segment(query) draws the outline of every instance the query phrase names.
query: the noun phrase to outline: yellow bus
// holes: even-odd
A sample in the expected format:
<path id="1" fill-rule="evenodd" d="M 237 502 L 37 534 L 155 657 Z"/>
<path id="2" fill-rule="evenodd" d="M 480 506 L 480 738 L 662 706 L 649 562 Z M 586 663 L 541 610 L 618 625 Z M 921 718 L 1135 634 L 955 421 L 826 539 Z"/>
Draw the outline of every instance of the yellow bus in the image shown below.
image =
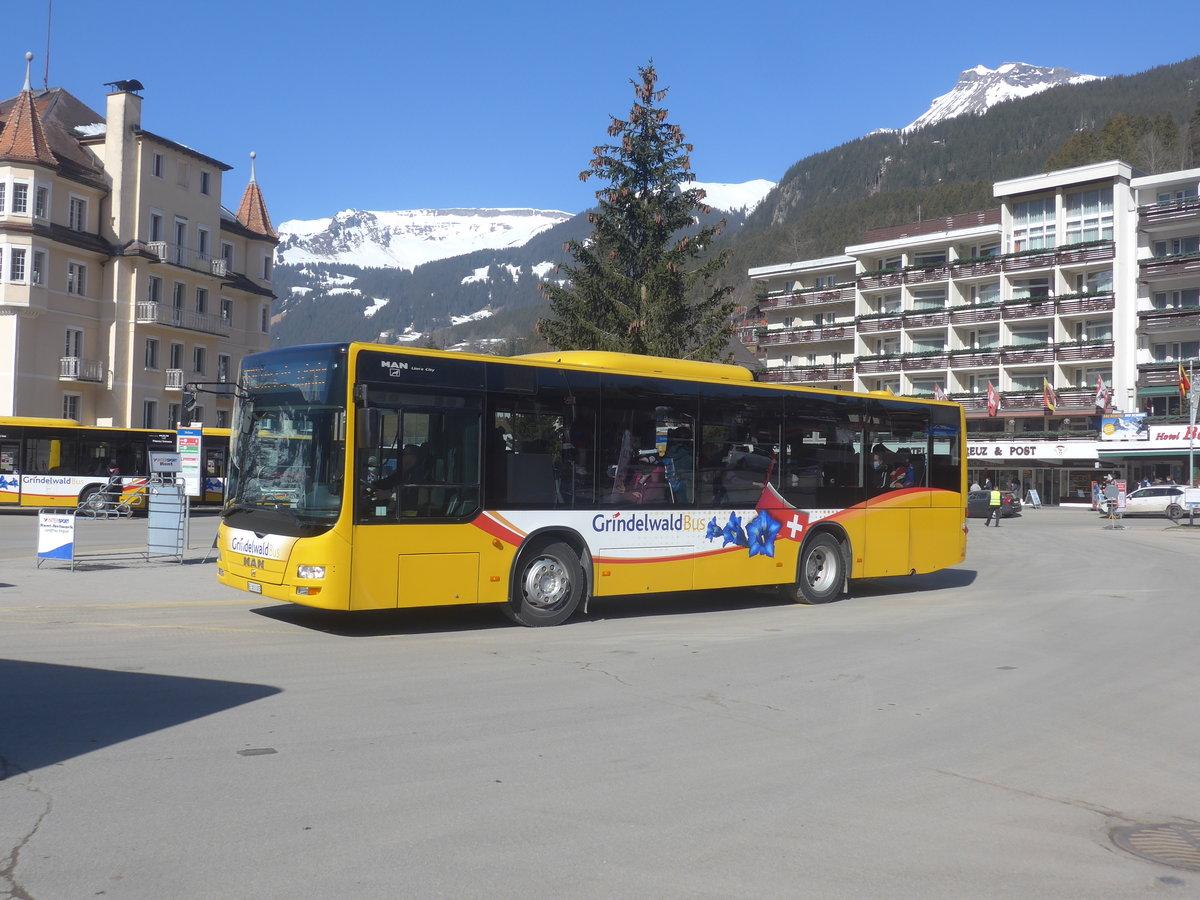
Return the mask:
<path id="1" fill-rule="evenodd" d="M 175 451 L 176 432 L 80 425 L 72 420 L 34 417 L 0 417 L 0 507 L 101 508 L 119 498 L 127 508 L 145 508 L 150 450 Z M 200 448 L 202 475 L 200 492 L 192 498 L 194 502 L 221 503 L 224 495 L 225 472 L 230 432 L 229 428 L 203 428 Z"/>
<path id="2" fill-rule="evenodd" d="M 564 352 L 505 358 L 345 343 L 272 350 L 245 358 L 235 405 L 228 489 L 219 532 L 219 581 L 273 599 L 340 611 L 492 603 L 523 625 L 561 624 L 593 597 L 724 587 L 780 586 L 801 602 L 822 603 L 843 595 L 850 579 L 928 573 L 965 559 L 965 420 L 959 404 L 761 384 L 742 367 L 596 352 Z"/>

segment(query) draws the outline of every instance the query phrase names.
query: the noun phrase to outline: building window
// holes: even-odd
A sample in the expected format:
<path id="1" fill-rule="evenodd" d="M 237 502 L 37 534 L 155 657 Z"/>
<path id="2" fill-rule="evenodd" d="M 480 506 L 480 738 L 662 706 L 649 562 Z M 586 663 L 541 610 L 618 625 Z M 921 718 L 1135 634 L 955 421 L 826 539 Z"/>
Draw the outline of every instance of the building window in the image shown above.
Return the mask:
<path id="1" fill-rule="evenodd" d="M 28 214 L 28 209 L 29 187 L 28 183 L 18 182 L 13 183 L 12 205 L 11 212 L 15 214 Z"/>
<path id="2" fill-rule="evenodd" d="M 945 264 L 947 260 L 947 255 L 945 250 L 940 251 L 929 251 L 915 254 L 913 258 L 913 266 L 931 266 Z"/>
<path id="3" fill-rule="evenodd" d="M 202 227 L 197 227 L 197 249 L 200 260 L 205 262 L 209 257 L 210 243 L 208 230 Z"/>
<path id="4" fill-rule="evenodd" d="M 206 349 L 201 346 L 194 347 L 193 366 L 194 372 L 201 375 L 205 374 L 206 368 Z"/>
<path id="5" fill-rule="evenodd" d="M 200 187 L 199 189 L 201 194 L 206 195 L 210 194 L 210 173 L 207 171 L 201 170 L 200 175 Z"/>
<path id="6" fill-rule="evenodd" d="M 1200 355 L 1200 341 L 1184 341 L 1182 342 L 1171 342 L 1153 345 L 1152 354 L 1154 362 L 1178 362 L 1194 360 Z"/>
<path id="7" fill-rule="evenodd" d="M 157 303 L 161 302 L 162 296 L 162 278 L 158 276 L 149 276 L 147 283 L 147 299 L 152 302 Z"/>
<path id="8" fill-rule="evenodd" d="M 87 202 L 85 198 L 71 196 L 69 206 L 69 227 L 71 230 L 81 232 L 86 230 L 87 222 Z"/>
<path id="9" fill-rule="evenodd" d="M 1050 373 L 1044 370 L 1031 371 L 1025 370 L 1023 371 L 1014 371 L 1011 375 L 1011 390 L 1016 392 L 1041 390 L 1046 382 L 1050 381 Z"/>
<path id="10" fill-rule="evenodd" d="M 148 370 L 159 370 L 159 341 L 154 338 L 147 338 L 145 345 L 145 368 Z"/>
<path id="11" fill-rule="evenodd" d="M 65 332 L 64 356 L 71 358 L 81 358 L 83 354 L 83 345 L 84 333 L 81 329 L 71 328 L 67 328 Z"/>
<path id="12" fill-rule="evenodd" d="M 1109 269 L 1078 276 L 1077 287 L 1081 292 L 1092 293 L 1110 293 L 1113 289 L 1113 271 Z"/>
<path id="13" fill-rule="evenodd" d="M 30 277 L 30 283 L 33 285 L 44 285 L 45 279 L 46 251 L 34 249 L 31 257 L 32 263 Z"/>
<path id="14" fill-rule="evenodd" d="M 160 242 L 164 240 L 164 218 L 162 214 L 157 212 L 152 211 L 149 216 L 149 241 L 154 242 Z"/>
<path id="15" fill-rule="evenodd" d="M 902 300 L 899 292 L 882 295 L 879 299 L 879 312 L 892 314 L 900 312 L 902 307 Z"/>
<path id="16" fill-rule="evenodd" d="M 218 410 L 216 414 L 216 427 L 221 428 L 229 428 L 229 412 L 225 410 Z"/>
<path id="17" fill-rule="evenodd" d="M 157 152 L 152 153 L 151 166 L 151 173 L 154 177 L 163 178 L 164 162 L 163 154 Z"/>
<path id="18" fill-rule="evenodd" d="M 938 288 L 940 289 L 913 291 L 913 309 L 926 311 L 944 309 L 946 301 L 946 288 Z"/>
<path id="19" fill-rule="evenodd" d="M 148 429 L 153 429 L 158 427 L 158 400 L 146 399 L 143 403 L 142 427 Z"/>
<path id="20" fill-rule="evenodd" d="M 80 414 L 80 395 L 74 394 L 63 394 L 62 418 L 79 422 L 81 421 Z"/>
<path id="21" fill-rule="evenodd" d="M 266 254 L 263 258 L 262 275 L 263 280 L 270 280 L 272 268 L 272 258 L 270 254 Z"/>
<path id="22" fill-rule="evenodd" d="M 1111 320 L 1107 319 L 1076 322 L 1076 339 L 1083 341 L 1105 341 L 1112 340 L 1113 334 Z"/>
<path id="23" fill-rule="evenodd" d="M 206 314 L 207 310 L 207 305 L 208 289 L 201 287 L 197 287 L 195 295 L 195 308 L 197 313 L 202 314 Z"/>
<path id="24" fill-rule="evenodd" d="M 6 197 L 6 188 L 7 186 L 5 182 L 0 182 L 0 214 L 4 213 L 6 209 L 5 205 Z"/>
<path id="25" fill-rule="evenodd" d="M 1000 302 L 1000 282 L 992 282 L 971 286 L 971 300 L 972 304 L 990 304 Z"/>
<path id="26" fill-rule="evenodd" d="M 222 242 L 221 253 L 226 265 L 227 272 L 233 272 L 234 268 L 234 248 L 232 243 L 226 242 Z"/>
<path id="27" fill-rule="evenodd" d="M 184 306 L 184 302 L 186 286 L 183 282 L 173 282 L 173 308 L 181 310 Z"/>
<path id="28" fill-rule="evenodd" d="M 225 354 L 218 354 L 217 381 L 226 384 L 229 380 L 231 357 Z"/>
<path id="29" fill-rule="evenodd" d="M 1068 245 L 1099 240 L 1111 240 L 1113 236 L 1113 192 L 1111 187 L 1107 187 L 1065 195 L 1065 240 Z"/>
<path id="30" fill-rule="evenodd" d="M 1157 292 L 1153 295 L 1152 304 L 1155 309 L 1174 309 L 1188 307 L 1200 307 L 1200 288 L 1193 288 L 1174 291 L 1167 291 Z"/>
<path id="31" fill-rule="evenodd" d="M 1054 197 L 1021 202 L 1014 205 L 1013 220 L 1013 246 L 1014 252 L 1055 247 L 1056 204 Z"/>
<path id="32" fill-rule="evenodd" d="M 1200 237 L 1194 236 L 1167 240 L 1154 241 L 1153 250 L 1155 257 L 1165 257 L 1194 254 L 1200 251 Z"/>
<path id="33" fill-rule="evenodd" d="M 233 302 L 231 299 L 222 297 L 220 301 L 220 311 L 221 319 L 226 323 L 231 323 L 233 312 Z"/>
<path id="34" fill-rule="evenodd" d="M 1029 326 L 1031 327 L 1013 328 L 1012 333 L 1012 345 L 1017 347 L 1028 346 L 1045 346 L 1049 340 L 1049 331 L 1047 326 Z"/>
<path id="35" fill-rule="evenodd" d="M 260 314 L 260 329 L 262 333 L 268 333 L 269 329 L 269 306 L 264 305 L 261 309 Z"/>
<path id="36" fill-rule="evenodd" d="M 35 200 L 34 213 L 35 217 L 43 219 L 48 218 L 49 212 L 49 188 L 44 185 L 38 185 L 35 189 Z"/>
<path id="37" fill-rule="evenodd" d="M 15 282 L 24 283 L 26 279 L 26 260 L 27 252 L 26 248 L 15 247 L 10 249 L 9 256 L 9 270 L 8 268 L 9 281 Z"/>
<path id="38" fill-rule="evenodd" d="M 168 406 L 168 420 L 167 427 L 172 428 L 178 428 L 181 422 L 181 405 L 177 403 L 170 403 Z"/>
<path id="39" fill-rule="evenodd" d="M 176 219 L 175 224 L 175 262 L 179 265 L 186 265 L 187 231 L 187 220 Z"/>
<path id="40" fill-rule="evenodd" d="M 68 262 L 67 269 L 67 293 L 82 296 L 86 295 L 86 265 L 75 262 Z"/>
<path id="41" fill-rule="evenodd" d="M 172 342 L 169 353 L 169 363 L 168 368 L 175 369 L 182 369 L 183 365 L 182 361 L 184 345 L 177 342 Z"/>
<path id="42" fill-rule="evenodd" d="M 203 406 L 195 406 L 189 414 L 190 418 L 190 424 L 197 425 L 202 425 L 204 420 L 204 413 L 205 411 Z"/>
<path id="43" fill-rule="evenodd" d="M 1012 280 L 1013 294 L 1013 299 L 1047 299 L 1050 295 L 1050 282 L 1048 277 L 1037 277 L 1039 278 L 1017 279 Z"/>

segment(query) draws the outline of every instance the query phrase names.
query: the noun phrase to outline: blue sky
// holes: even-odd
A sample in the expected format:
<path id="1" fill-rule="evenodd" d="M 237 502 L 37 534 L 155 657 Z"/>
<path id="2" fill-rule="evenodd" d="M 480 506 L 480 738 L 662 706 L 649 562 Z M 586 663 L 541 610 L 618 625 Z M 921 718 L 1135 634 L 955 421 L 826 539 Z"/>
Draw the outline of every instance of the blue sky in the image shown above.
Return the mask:
<path id="1" fill-rule="evenodd" d="M 1115 2 L 920 3 L 708 2 L 669 4 L 615 0 L 606 3 L 347 0 L 341 2 L 222 0 L 197 5 L 121 0 L 27 0 L 0 35 L 0 96 L 12 96 L 22 87 L 25 51 L 34 51 L 33 85 L 45 81 L 47 4 L 52 4 L 49 79 L 102 113 L 109 80 L 136 78 L 144 83 L 143 127 L 235 166 L 225 177 L 224 202 L 235 206 L 248 179 L 249 151 L 257 151 L 257 175 L 274 221 L 319 218 L 347 208 L 531 207 L 576 212 L 591 206 L 598 183 L 578 181 L 597 144 L 607 142 L 608 115 L 626 115 L 634 99 L 628 82 L 651 56 L 668 93 L 664 104 L 695 146 L 692 168 L 700 181 L 778 180 L 793 162 L 881 127 L 900 127 L 915 119 L 969 67 L 1019 61 L 1099 75 L 1131 74 L 1196 55 L 1199 17 L 1194 2 L 1168 0 L 1147 9 Z"/>

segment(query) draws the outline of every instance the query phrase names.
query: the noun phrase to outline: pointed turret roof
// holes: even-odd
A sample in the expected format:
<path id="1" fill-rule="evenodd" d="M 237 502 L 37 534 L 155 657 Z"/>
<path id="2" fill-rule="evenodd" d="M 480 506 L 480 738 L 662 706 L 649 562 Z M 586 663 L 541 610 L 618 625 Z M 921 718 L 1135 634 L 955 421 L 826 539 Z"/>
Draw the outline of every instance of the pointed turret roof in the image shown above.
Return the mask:
<path id="1" fill-rule="evenodd" d="M 277 240 L 278 236 L 272 225 L 261 190 L 256 182 L 255 163 L 256 153 L 251 152 L 251 169 L 250 180 L 243 195 L 237 214 L 237 218 L 249 231 Z"/>
<path id="2" fill-rule="evenodd" d="M 0 159 L 22 162 L 39 163 L 51 166 L 57 165 L 57 161 L 51 150 L 36 109 L 34 95 L 31 89 L 29 71 L 32 54 L 26 53 L 26 74 L 23 88 L 8 115 L 0 133 Z"/>

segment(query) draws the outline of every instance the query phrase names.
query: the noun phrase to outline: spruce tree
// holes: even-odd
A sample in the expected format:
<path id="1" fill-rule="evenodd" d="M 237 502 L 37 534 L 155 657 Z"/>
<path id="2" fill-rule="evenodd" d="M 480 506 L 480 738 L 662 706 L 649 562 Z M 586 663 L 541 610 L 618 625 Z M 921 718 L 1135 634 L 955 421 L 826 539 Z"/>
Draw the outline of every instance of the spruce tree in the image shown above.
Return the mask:
<path id="1" fill-rule="evenodd" d="M 733 303 L 727 299 L 733 287 L 714 287 L 712 281 L 725 264 L 729 250 L 704 258 L 726 222 L 697 228 L 696 212 L 709 213 L 702 190 L 688 187 L 693 180 L 689 155 L 694 149 L 678 126 L 667 122 L 668 110 L 660 106 L 668 91 L 658 88 L 653 62 L 639 69 L 639 80 L 631 79 L 636 99 L 627 120 L 611 116 L 607 134 L 617 142 L 596 147 L 589 169 L 579 174 L 582 181 L 595 176 L 607 184 L 596 193 L 599 206 L 588 215 L 594 231 L 586 241 L 569 240 L 564 246 L 575 262 L 558 266 L 564 282 L 545 282 L 540 286 L 553 315 L 538 322 L 539 333 L 556 349 L 590 349 L 704 360 L 727 359 Z"/>

